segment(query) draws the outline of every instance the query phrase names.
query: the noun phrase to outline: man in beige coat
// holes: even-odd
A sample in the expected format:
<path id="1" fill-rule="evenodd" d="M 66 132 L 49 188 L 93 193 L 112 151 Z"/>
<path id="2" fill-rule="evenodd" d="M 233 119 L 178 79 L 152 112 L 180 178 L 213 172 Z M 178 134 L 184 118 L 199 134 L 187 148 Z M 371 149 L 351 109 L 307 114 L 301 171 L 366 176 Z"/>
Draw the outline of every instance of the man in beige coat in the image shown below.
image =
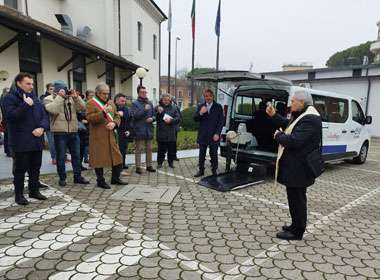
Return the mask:
<path id="1" fill-rule="evenodd" d="M 112 173 L 111 184 L 120 185 L 127 185 L 127 182 L 125 182 L 120 179 L 120 175 L 122 170 L 122 158 L 117 141 L 118 136 L 116 130 L 117 126 L 120 125 L 120 116 L 117 112 L 116 107 L 113 102 L 109 98 L 110 91 L 108 85 L 104 83 L 100 83 L 95 90 L 95 97 L 89 101 L 88 101 L 86 109 L 86 117 L 89 124 L 89 152 L 90 166 L 94 168 L 97 178 L 97 186 L 106 189 L 110 189 L 110 186 L 105 182 L 103 169 L 107 167 L 112 168 Z"/>
<path id="2" fill-rule="evenodd" d="M 59 185 L 63 187 L 66 186 L 66 179 L 65 158 L 66 150 L 69 149 L 74 176 L 74 184 L 87 184 L 90 182 L 81 176 L 80 151 L 80 142 L 78 134 L 78 127 L 77 112 L 85 110 L 85 103 L 75 91 L 69 91 L 67 85 L 62 81 L 58 80 L 53 82 L 54 88 L 54 94 L 46 97 L 43 101 L 46 109 L 50 116 L 50 131 L 53 132 L 56 152 L 57 166 L 57 170 L 59 177 Z"/>

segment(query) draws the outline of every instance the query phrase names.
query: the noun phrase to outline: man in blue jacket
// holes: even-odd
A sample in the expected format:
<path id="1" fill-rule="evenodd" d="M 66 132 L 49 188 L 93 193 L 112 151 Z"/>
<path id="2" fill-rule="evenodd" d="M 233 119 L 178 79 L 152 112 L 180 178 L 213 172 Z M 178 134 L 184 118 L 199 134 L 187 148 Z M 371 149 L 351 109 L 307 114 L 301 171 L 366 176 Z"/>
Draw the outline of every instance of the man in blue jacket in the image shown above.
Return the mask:
<path id="1" fill-rule="evenodd" d="M 207 148 L 208 146 L 211 159 L 212 171 L 212 175 L 217 175 L 218 163 L 218 149 L 220 141 L 220 135 L 224 124 L 224 120 L 223 109 L 221 105 L 214 101 L 214 94 L 211 89 L 207 89 L 204 93 L 205 102 L 199 105 L 194 115 L 194 120 L 200 123 L 198 131 L 198 136 L 197 141 L 199 145 L 199 170 L 195 177 L 202 177 L 204 174 L 204 166 Z"/>
<path id="2" fill-rule="evenodd" d="M 152 102 L 148 100 L 146 88 L 142 86 L 138 86 L 137 90 L 138 94 L 138 99 L 134 101 L 130 111 L 133 122 L 133 128 L 135 143 L 135 155 L 136 173 L 140 174 L 144 173 L 141 167 L 141 152 L 144 145 L 146 150 L 146 171 L 151 172 L 157 172 L 152 166 L 152 151 L 153 129 L 153 124 L 155 120 L 154 108 Z"/>
<path id="3" fill-rule="evenodd" d="M 14 172 L 15 200 L 18 205 L 27 205 L 28 203 L 23 193 L 24 187 L 25 172 L 29 173 L 29 197 L 44 201 L 47 198 L 41 194 L 39 190 L 40 185 L 39 180 L 40 170 L 42 162 L 43 138 L 44 132 L 49 128 L 48 117 L 42 105 L 37 97 L 33 92 L 33 78 L 30 74 L 24 73 L 20 73 L 15 78 L 14 85 L 11 89 L 10 93 L 3 99 L 4 115 L 8 122 L 9 139 L 9 143 L 12 149 L 14 161 Z"/>

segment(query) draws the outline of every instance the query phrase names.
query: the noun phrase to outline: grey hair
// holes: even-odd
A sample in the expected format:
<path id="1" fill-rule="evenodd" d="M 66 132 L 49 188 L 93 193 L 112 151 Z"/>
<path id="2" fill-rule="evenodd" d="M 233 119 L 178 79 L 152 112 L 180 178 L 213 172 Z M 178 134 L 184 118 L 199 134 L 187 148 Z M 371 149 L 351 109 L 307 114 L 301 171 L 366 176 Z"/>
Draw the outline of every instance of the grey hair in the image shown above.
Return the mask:
<path id="1" fill-rule="evenodd" d="M 95 88 L 95 94 L 98 95 L 103 89 L 108 88 L 110 87 L 104 82 L 102 82 L 98 84 L 97 85 Z"/>
<path id="2" fill-rule="evenodd" d="M 163 100 L 163 98 L 167 97 L 171 99 L 172 99 L 171 95 L 167 93 L 162 93 L 160 97 L 160 100 Z"/>
<path id="3" fill-rule="evenodd" d="M 299 89 L 300 90 L 296 90 L 293 95 L 294 98 L 300 101 L 304 101 L 304 103 L 305 107 L 313 105 L 313 99 L 311 93 L 305 90 Z"/>

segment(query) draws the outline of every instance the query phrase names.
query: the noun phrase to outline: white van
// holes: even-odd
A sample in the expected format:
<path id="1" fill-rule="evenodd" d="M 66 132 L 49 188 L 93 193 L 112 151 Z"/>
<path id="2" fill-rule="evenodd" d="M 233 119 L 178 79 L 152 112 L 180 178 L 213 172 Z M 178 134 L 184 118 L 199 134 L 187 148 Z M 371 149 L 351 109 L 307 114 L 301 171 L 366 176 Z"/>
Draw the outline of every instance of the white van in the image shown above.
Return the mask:
<path id="1" fill-rule="evenodd" d="M 300 87 L 293 86 L 291 82 L 277 78 L 243 71 L 222 71 L 199 75 L 193 78 L 200 81 L 217 82 L 225 95 L 224 99 L 225 125 L 222 133 L 221 150 L 221 155 L 228 158 L 227 167 L 229 171 L 230 159 L 237 161 L 238 165 L 246 166 L 252 163 L 263 164 L 274 167 L 277 155 L 277 145 L 273 138 L 276 128 L 265 112 L 266 104 L 270 101 L 279 114 L 289 117 L 290 96 Z M 351 160 L 355 163 L 361 164 L 366 161 L 370 142 L 370 136 L 365 126 L 373 121 L 370 116 L 365 116 L 358 100 L 351 97 L 335 93 L 302 88 L 312 94 L 315 107 L 320 113 L 323 121 L 323 141 L 322 154 L 325 162 L 346 159 Z M 230 139 L 231 145 L 227 145 L 227 134 L 230 130 L 237 133 L 229 133 L 228 136 L 234 135 L 234 139 Z"/>

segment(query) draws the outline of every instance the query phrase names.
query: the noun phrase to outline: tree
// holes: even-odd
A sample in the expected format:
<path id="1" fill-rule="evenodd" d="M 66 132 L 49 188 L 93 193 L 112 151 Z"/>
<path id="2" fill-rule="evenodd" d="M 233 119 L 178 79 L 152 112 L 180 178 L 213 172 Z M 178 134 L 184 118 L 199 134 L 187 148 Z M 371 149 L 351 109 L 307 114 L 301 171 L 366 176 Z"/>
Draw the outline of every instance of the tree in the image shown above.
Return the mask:
<path id="1" fill-rule="evenodd" d="M 368 42 L 358 45 L 336 53 L 330 57 L 326 63 L 326 66 L 330 68 L 346 66 L 355 65 L 362 65 L 364 57 L 367 56 L 369 59 L 369 63 L 373 63 L 375 55 L 374 54 L 370 52 L 370 46 L 373 42 L 369 41 Z"/>

